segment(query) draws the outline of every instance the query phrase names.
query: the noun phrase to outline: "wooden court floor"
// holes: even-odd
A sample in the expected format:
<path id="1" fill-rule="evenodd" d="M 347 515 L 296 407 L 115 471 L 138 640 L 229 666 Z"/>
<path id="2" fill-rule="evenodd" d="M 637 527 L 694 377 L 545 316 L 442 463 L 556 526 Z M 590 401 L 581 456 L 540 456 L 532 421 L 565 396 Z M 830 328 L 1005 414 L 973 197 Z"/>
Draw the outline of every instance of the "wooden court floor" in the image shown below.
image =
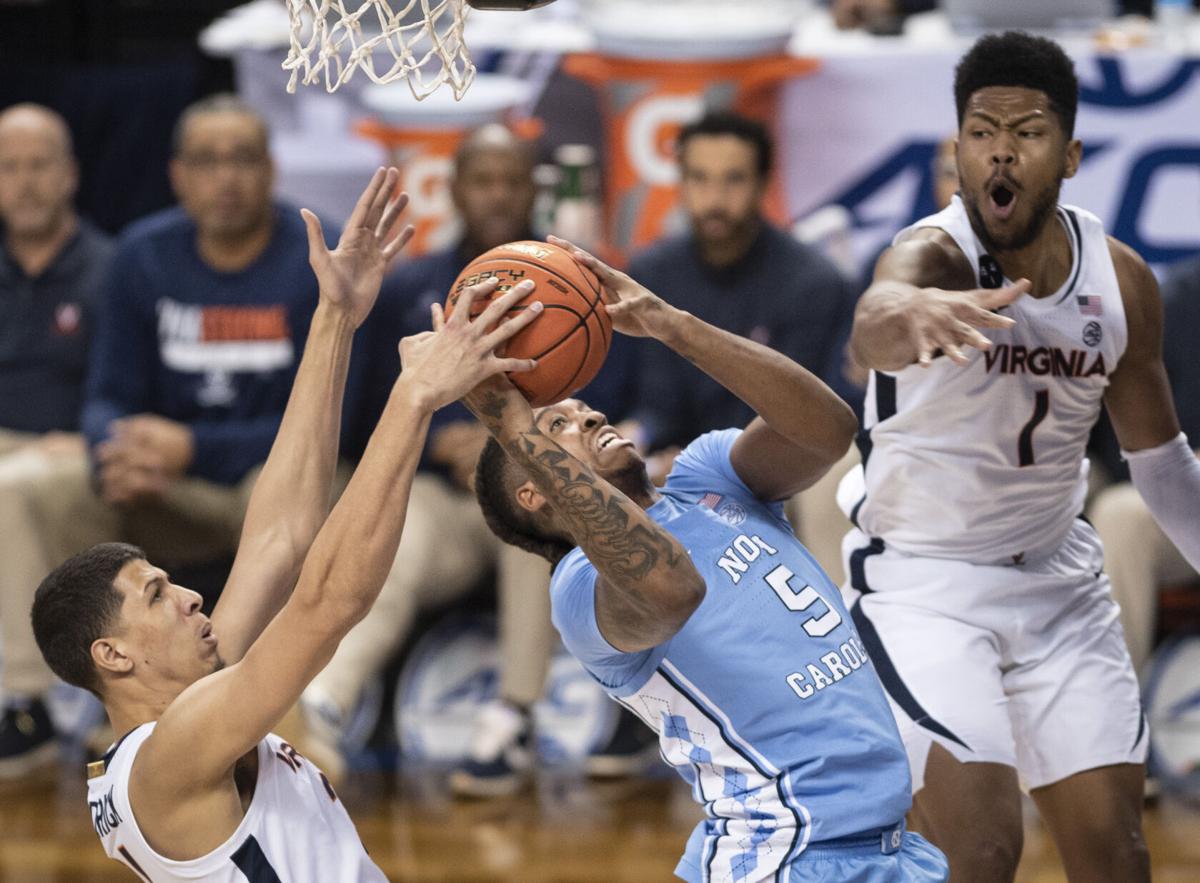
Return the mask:
<path id="1" fill-rule="evenodd" d="M 534 788 L 517 798 L 487 802 L 458 802 L 447 797 L 441 776 L 433 774 L 400 778 L 378 773 L 357 774 L 339 789 L 371 854 L 391 880 L 418 883 L 473 883 L 492 880 L 519 883 L 647 883 L 671 880 L 675 860 L 699 814 L 682 783 L 671 777 L 603 783 L 587 782 L 565 771 L 542 774 Z M 52 771 L 21 784 L 0 784 L 0 881 L 7 883 L 104 883 L 134 880 L 132 874 L 104 857 L 89 823 L 82 772 Z M 1157 883 L 1197 883 L 1200 879 L 1200 808 L 1167 799 L 1148 812 L 1146 826 Z M 1027 817 L 1026 849 L 1018 883 L 1053 883 L 1064 880 L 1052 847 L 1032 811 Z"/>

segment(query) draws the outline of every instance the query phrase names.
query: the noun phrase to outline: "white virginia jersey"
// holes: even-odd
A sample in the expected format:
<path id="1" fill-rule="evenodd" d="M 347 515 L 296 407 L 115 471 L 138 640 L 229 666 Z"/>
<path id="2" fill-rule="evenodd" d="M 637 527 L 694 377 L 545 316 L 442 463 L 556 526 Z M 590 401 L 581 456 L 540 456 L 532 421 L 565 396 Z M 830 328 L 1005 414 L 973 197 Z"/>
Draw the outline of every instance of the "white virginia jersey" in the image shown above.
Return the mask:
<path id="1" fill-rule="evenodd" d="M 982 564 L 1021 563 L 1057 548 L 1084 507 L 1087 466 L 1085 447 L 1111 374 L 1123 353 L 1127 337 L 1125 314 L 1106 235 L 1098 218 L 1081 209 L 1060 205 L 1056 215 L 1070 242 L 1073 265 L 1061 289 L 1041 299 L 1026 295 L 1001 311 L 1016 321 L 1009 329 L 979 329 L 993 342 L 990 351 L 963 348 L 970 362 L 962 367 L 945 357 L 935 358 L 927 369 L 913 364 L 898 372 L 871 372 L 859 444 L 864 466 L 851 472 L 839 487 L 838 502 L 860 530 L 907 554 L 958 559 Z M 974 234 L 961 198 L 956 195 L 949 207 L 900 233 L 931 226 L 949 233 L 974 268 L 979 288 L 997 288 L 1010 283 Z"/>
<path id="2" fill-rule="evenodd" d="M 147 844 L 130 807 L 128 789 L 130 773 L 137 751 L 153 731 L 155 723 L 147 723 L 131 731 L 106 756 L 102 773 L 88 780 L 88 799 L 92 822 L 107 854 L 132 869 L 138 879 L 152 883 L 199 880 L 226 883 L 387 883 L 387 879 L 367 855 L 351 819 L 324 775 L 278 736 L 270 734 L 258 743 L 258 776 L 253 798 L 242 821 L 227 841 L 202 858 L 179 862 L 163 857 Z"/>

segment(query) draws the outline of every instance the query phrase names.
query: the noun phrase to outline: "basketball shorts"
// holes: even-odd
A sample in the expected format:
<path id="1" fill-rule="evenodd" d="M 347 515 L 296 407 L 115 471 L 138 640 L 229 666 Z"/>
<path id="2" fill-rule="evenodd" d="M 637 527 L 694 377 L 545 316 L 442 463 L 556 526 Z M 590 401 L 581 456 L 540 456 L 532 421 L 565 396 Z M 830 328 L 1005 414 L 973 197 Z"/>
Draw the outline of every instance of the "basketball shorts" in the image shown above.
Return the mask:
<path id="1" fill-rule="evenodd" d="M 891 829 L 810 844 L 783 869 L 771 869 L 748 862 L 731 872 L 727 867 L 724 873 L 711 869 L 702 870 L 684 858 L 675 869 L 676 876 L 690 883 L 753 883 L 757 881 L 785 881 L 789 883 L 903 883 L 946 883 L 949 879 L 949 868 L 944 855 L 920 835 L 906 830 L 903 821 Z M 702 840 L 706 829 L 702 824 L 695 831 L 689 844 L 689 855 L 701 846 L 693 841 Z"/>
<path id="2" fill-rule="evenodd" d="M 993 762 L 1015 767 L 1025 788 L 1035 789 L 1095 767 L 1145 761 L 1148 739 L 1138 684 L 1103 568 L 1102 545 L 1091 526 L 1079 518 L 1060 547 L 1044 559 L 1009 567 L 906 555 L 854 529 L 842 544 L 848 579 L 842 595 L 885 688 L 910 758 L 915 791 L 922 787 L 925 762 L 934 741 L 962 762 Z"/>
<path id="3" fill-rule="evenodd" d="M 882 855 L 878 845 L 845 846 L 814 844 L 789 865 L 788 883 L 886 883 L 945 883 L 950 879 L 947 861 L 939 850 L 918 834 L 905 831 L 902 835 L 902 843 L 897 851 Z"/>

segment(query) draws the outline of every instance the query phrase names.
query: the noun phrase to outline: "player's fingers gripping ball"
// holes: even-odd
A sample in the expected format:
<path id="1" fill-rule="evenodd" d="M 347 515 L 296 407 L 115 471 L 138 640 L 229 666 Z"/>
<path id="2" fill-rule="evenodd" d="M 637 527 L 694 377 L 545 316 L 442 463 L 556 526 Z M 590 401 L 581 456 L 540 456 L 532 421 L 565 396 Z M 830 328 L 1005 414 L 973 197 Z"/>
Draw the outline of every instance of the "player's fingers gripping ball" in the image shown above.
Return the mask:
<path id="1" fill-rule="evenodd" d="M 463 289 L 495 276 L 499 283 L 489 298 L 476 298 L 471 305 L 471 318 L 478 316 L 492 300 L 527 278 L 535 282 L 534 290 L 510 309 L 510 313 L 520 312 L 535 300 L 543 302 L 544 310 L 538 320 L 506 342 L 504 357 L 536 359 L 538 364 L 532 371 L 508 376 L 534 408 L 549 405 L 571 396 L 590 382 L 599 371 L 608 352 L 612 334 L 611 320 L 603 306 L 600 283 L 593 272 L 577 263 L 565 249 L 545 242 L 523 241 L 501 245 L 480 255 L 461 272 L 452 287 L 444 310 L 448 319 Z"/>

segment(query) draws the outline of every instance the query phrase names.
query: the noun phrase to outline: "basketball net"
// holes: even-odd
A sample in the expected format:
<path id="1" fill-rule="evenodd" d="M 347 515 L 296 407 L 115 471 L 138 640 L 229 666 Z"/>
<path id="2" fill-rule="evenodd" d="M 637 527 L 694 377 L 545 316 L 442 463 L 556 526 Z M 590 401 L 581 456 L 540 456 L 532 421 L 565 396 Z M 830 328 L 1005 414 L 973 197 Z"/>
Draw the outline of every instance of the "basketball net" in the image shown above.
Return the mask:
<path id="1" fill-rule="evenodd" d="M 291 23 L 289 55 L 282 67 L 292 72 L 286 89 L 292 94 L 298 84 L 309 85 L 322 81 L 330 94 L 347 82 L 360 67 L 373 82 L 384 84 L 405 78 L 416 99 L 421 100 L 447 82 L 459 100 L 474 79 L 475 69 L 462 38 L 467 8 L 463 0 L 286 0 Z M 385 59 L 378 69 L 377 59 Z"/>

